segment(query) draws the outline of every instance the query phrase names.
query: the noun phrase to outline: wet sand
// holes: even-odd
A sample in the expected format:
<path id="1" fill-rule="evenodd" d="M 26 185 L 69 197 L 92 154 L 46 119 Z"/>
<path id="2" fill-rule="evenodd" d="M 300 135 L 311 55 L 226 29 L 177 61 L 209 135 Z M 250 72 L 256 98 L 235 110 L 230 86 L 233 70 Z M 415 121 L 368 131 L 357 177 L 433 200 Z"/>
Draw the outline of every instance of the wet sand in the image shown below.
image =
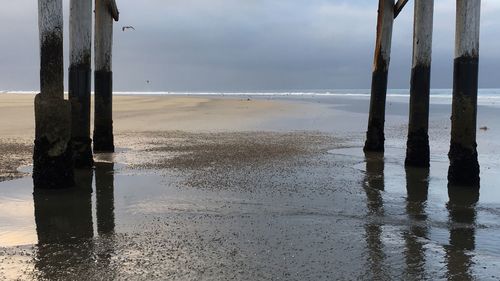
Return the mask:
<path id="1" fill-rule="evenodd" d="M 116 96 L 114 100 L 114 128 L 118 144 L 127 147 L 129 141 L 125 138 L 120 138 L 119 134 L 134 132 L 131 138 L 140 137 L 142 132 L 174 131 L 195 132 L 241 131 L 259 129 L 261 124 L 276 118 L 285 118 L 293 116 L 297 106 L 294 102 L 261 100 L 250 99 L 246 97 L 220 97 L 216 98 L 198 97 L 185 97 L 181 96 L 171 97 L 145 96 Z M 34 95 L 26 94 L 0 94 L 0 181 L 21 177 L 25 174 L 17 172 L 17 167 L 31 163 L 31 153 L 34 134 L 34 112 L 33 105 Z"/>
<path id="2" fill-rule="evenodd" d="M 447 105 L 435 104 L 431 110 L 432 165 L 430 170 L 404 169 L 405 102 L 398 99 L 388 101 L 387 150 L 384 156 L 377 154 L 364 155 L 361 150 L 365 127 L 367 100 L 362 98 L 322 97 L 295 98 L 247 97 L 118 97 L 115 109 L 118 153 L 98 155 L 95 171 L 78 171 L 78 187 L 62 193 L 44 192 L 33 194 L 31 179 L 26 177 L 0 183 L 0 279 L 43 280 L 324 280 L 497 280 L 500 266 L 500 193 L 497 189 L 500 140 L 495 123 L 486 123 L 490 130 L 478 134 L 482 174 L 481 193 L 448 192 L 446 180 L 447 124 Z M 0 142 L 11 152 L 12 140 L 29 139 L 30 132 L 14 132 L 29 127 L 28 122 L 19 128 L 1 129 L 13 133 Z M 500 110 L 486 105 L 480 108 L 480 122 L 489 122 Z M 25 154 L 9 156 L 29 163 L 29 144 L 18 149 Z M 23 97 L 27 106 L 16 110 L 30 115 L 29 97 Z"/>

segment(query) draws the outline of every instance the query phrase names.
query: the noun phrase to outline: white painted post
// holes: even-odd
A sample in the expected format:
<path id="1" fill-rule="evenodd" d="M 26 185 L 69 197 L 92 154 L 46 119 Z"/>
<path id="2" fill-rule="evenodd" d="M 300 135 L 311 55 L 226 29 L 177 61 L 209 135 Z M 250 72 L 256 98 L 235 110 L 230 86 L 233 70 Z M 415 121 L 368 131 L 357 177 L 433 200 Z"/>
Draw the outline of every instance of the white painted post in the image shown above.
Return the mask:
<path id="1" fill-rule="evenodd" d="M 93 143 L 94 141 L 94 151 L 99 152 L 114 152 L 113 128 L 112 113 L 112 93 L 113 89 L 112 78 L 112 54 L 113 32 L 113 20 L 118 20 L 118 12 L 116 8 L 116 4 L 114 0 L 95 0 L 95 93 L 95 107 L 94 130 Z"/>
<path id="2" fill-rule="evenodd" d="M 38 0 L 40 47 L 40 84 L 41 92 L 35 98 L 35 146 L 33 156 L 34 167 L 33 172 L 34 189 L 53 189 L 66 188 L 73 185 L 73 164 L 70 144 L 71 132 L 71 107 L 69 102 L 64 99 L 63 43 L 63 23 L 62 0 Z"/>
<path id="3" fill-rule="evenodd" d="M 370 106 L 367 136 L 364 148 L 365 152 L 369 151 L 380 152 L 384 151 L 384 139 L 385 108 L 387 89 L 388 71 L 389 67 L 394 16 L 394 0 L 379 0 L 377 31 L 372 80 Z"/>
<path id="4" fill-rule="evenodd" d="M 92 167 L 93 163 L 90 134 L 90 105 L 91 83 L 91 46 L 92 24 L 92 0 L 71 0 L 70 5 L 70 30 L 69 34 L 70 42 L 69 94 L 69 98 L 72 105 L 72 145 L 74 156 L 75 166 L 81 168 L 88 168 Z"/>
<path id="5" fill-rule="evenodd" d="M 448 181 L 451 186 L 459 185 L 468 186 L 475 188 L 479 188 L 480 179 L 479 175 L 480 169 L 477 157 L 476 131 L 477 113 L 478 75 L 479 51 L 480 19 L 480 12 L 481 0 L 457 0 L 456 33 L 454 69 L 453 102 L 452 100 L 452 122 L 450 150 L 449 155 L 450 165 L 448 175 Z"/>
<path id="6" fill-rule="evenodd" d="M 407 149 L 405 166 L 429 167 L 430 163 L 430 155 L 428 131 L 429 113 L 430 86 L 431 72 L 433 26 L 434 0 L 415 0 L 414 17 L 413 57 L 411 78 L 410 95 L 409 123 Z"/>

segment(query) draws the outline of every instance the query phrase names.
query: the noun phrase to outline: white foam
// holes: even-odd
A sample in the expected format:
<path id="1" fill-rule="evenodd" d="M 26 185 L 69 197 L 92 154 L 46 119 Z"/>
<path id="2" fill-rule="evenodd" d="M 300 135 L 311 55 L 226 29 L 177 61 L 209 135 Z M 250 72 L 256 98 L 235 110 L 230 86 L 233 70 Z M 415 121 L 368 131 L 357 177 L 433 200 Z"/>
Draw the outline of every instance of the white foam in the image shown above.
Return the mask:
<path id="1" fill-rule="evenodd" d="M 335 97 L 349 97 L 370 98 L 370 89 L 341 89 L 339 90 L 324 90 L 302 91 L 265 92 L 192 92 L 158 91 L 115 91 L 114 95 L 129 95 L 178 96 L 247 96 L 288 97 L 326 97 L 330 96 Z M 491 104 L 496 102 L 500 102 L 500 89 L 480 89 L 478 95 L 478 102 L 481 104 Z M 452 89 L 431 89 L 431 101 L 439 103 L 443 102 L 447 103 L 451 102 L 452 94 Z M 409 99 L 409 89 L 389 89 L 387 96 L 388 98 L 401 99 Z M 0 90 L 0 94 L 22 94 L 33 95 L 38 93 L 38 91 Z"/>

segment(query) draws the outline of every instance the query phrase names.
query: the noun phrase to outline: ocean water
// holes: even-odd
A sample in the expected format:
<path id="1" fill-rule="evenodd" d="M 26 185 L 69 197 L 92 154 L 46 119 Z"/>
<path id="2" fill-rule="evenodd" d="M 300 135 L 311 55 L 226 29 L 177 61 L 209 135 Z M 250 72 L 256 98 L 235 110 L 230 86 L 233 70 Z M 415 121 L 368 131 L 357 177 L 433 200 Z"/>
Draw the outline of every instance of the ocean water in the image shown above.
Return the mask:
<path id="1" fill-rule="evenodd" d="M 172 91 L 115 91 L 114 93 L 118 95 L 188 95 L 229 96 L 358 96 L 362 97 L 366 96 L 370 96 L 370 89 L 318 89 L 316 90 L 279 91 L 239 92 L 194 92 Z M 481 99 L 496 99 L 500 100 L 500 89 L 479 89 L 478 96 Z M 451 98 L 452 94 L 452 89 L 431 89 L 431 98 Z M 388 89 L 388 97 L 409 97 L 409 89 Z M 0 94 L 4 94 L 8 93 L 15 94 L 35 94 L 39 91 L 0 90 Z"/>
<path id="2" fill-rule="evenodd" d="M 274 91 L 248 92 L 188 92 L 166 91 L 115 91 L 114 95 L 133 95 L 188 96 L 219 96 L 250 97 L 276 97 L 281 98 L 286 97 L 297 98 L 320 97 L 341 97 L 370 98 L 370 89 L 344 89 L 320 90 Z M 478 105 L 484 105 L 495 106 L 500 105 L 500 89 L 479 89 L 478 94 Z M 431 104 L 451 104 L 452 98 L 452 89 L 431 89 Z M 408 102 L 409 96 L 409 89 L 388 89 L 387 98 L 393 101 L 400 102 Z M 39 93 L 37 91 L 28 91 L 0 90 L 0 94 L 27 94 L 31 95 Z"/>

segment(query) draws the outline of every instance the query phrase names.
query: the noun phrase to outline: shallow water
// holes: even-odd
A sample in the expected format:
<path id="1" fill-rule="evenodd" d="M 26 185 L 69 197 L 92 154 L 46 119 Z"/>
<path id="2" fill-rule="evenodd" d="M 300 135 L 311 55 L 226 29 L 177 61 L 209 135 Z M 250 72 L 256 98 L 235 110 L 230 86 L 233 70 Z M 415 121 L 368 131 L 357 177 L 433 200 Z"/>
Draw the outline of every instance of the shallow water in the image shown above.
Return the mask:
<path id="1" fill-rule="evenodd" d="M 251 152 L 239 151 L 247 157 L 225 163 L 231 155 L 220 151 L 235 148 L 222 140 L 228 138 L 225 134 L 197 136 L 218 146 L 200 149 L 211 161 L 206 166 L 185 164 L 182 169 L 156 168 L 133 169 L 120 163 L 135 151 L 123 149 L 115 155 L 100 156 L 94 171 L 77 171 L 78 187 L 62 192 L 33 192 L 31 178 L 26 178 L 0 183 L 0 279 L 43 280 L 73 280 L 78 279 L 101 280 L 292 280 L 500 280 L 500 191 L 497 187 L 498 171 L 497 140 L 489 136 L 496 134 L 495 129 L 478 135 L 479 148 L 490 153 L 480 153 L 482 185 L 479 193 L 447 187 L 446 133 L 442 126 L 441 115 L 434 115 L 431 126 L 433 154 L 430 169 L 404 169 L 404 135 L 401 122 L 391 119 L 388 128 L 388 147 L 385 154 L 363 154 L 360 144 L 363 134 L 344 130 L 345 141 L 329 143 L 330 148 L 311 153 L 293 155 L 296 150 L 287 150 L 265 158 L 252 156 L 256 147 L 266 152 L 267 146 L 242 145 Z M 297 116 L 306 124 L 316 119 L 322 127 L 333 114 L 323 108 L 329 104 L 322 102 L 315 116 Z M 280 144 L 284 135 L 264 135 L 267 143 Z M 243 140 L 248 143 L 248 135 L 231 135 L 237 143 Z M 154 152 L 140 152 L 147 159 L 154 159 Z M 169 139 L 159 139 L 158 146 L 169 144 Z M 349 117 L 358 114 L 346 110 L 343 115 Z M 269 129 L 279 123 L 268 123 Z"/>

